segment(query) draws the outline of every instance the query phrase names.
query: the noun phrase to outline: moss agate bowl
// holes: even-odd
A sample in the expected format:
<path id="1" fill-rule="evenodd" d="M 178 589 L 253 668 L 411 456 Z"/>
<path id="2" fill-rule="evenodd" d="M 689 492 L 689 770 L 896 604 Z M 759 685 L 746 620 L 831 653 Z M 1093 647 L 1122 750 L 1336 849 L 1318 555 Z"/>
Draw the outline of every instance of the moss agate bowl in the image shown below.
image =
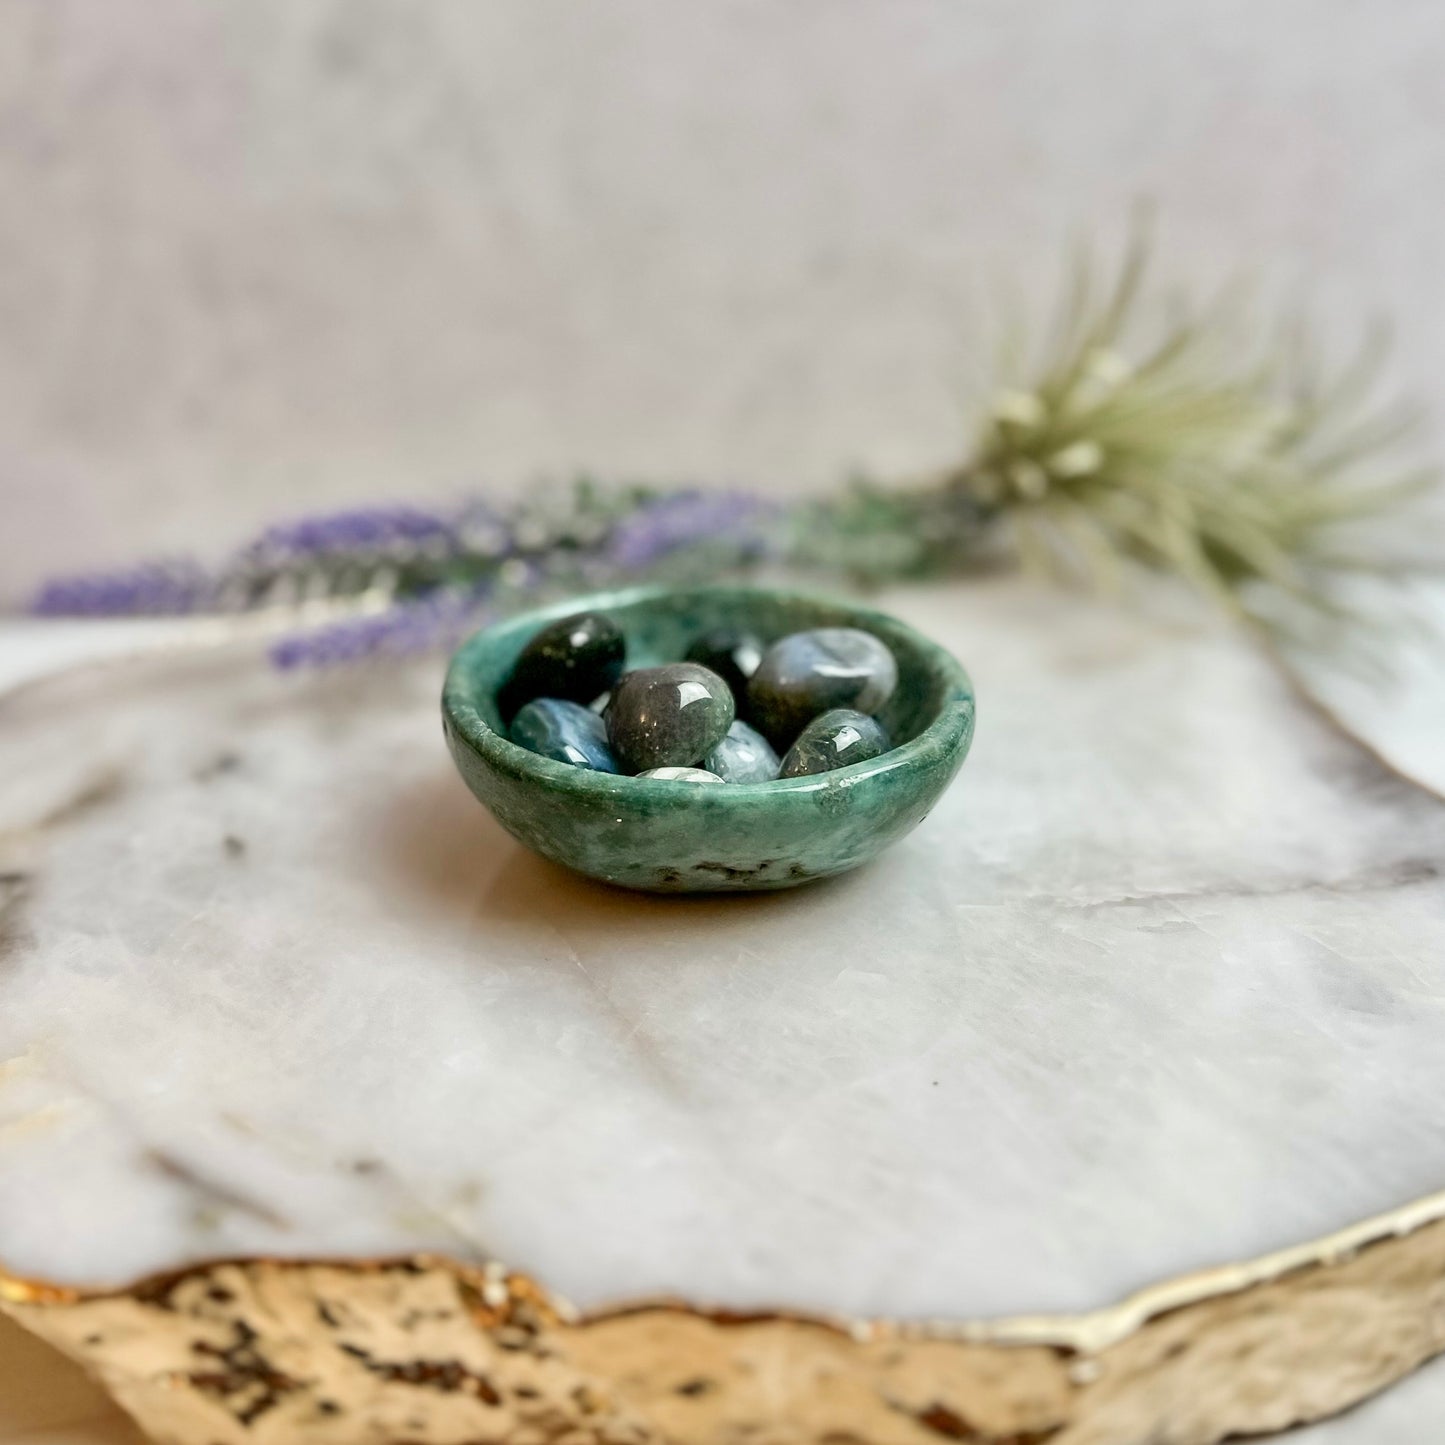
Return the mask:
<path id="1" fill-rule="evenodd" d="M 956 774 L 970 748 L 975 718 L 974 692 L 966 672 L 946 651 L 894 618 L 847 603 L 776 589 L 719 586 L 693 589 L 640 588 L 580 597 L 488 627 L 465 641 L 452 658 L 442 696 L 444 733 L 454 761 L 468 787 L 514 837 L 537 853 L 595 879 L 632 889 L 684 893 L 781 889 L 848 871 L 870 860 L 919 825 Z M 624 630 L 629 669 L 679 660 L 699 633 L 732 626 L 756 632 L 766 643 L 798 630 L 843 626 L 870 631 L 890 647 L 899 666 L 899 686 L 879 715 L 897 745 L 877 758 L 814 776 L 763 783 L 706 786 L 601 773 L 544 758 L 507 740 L 495 699 L 522 649 L 535 633 L 554 620 L 582 611 L 606 613 Z"/>

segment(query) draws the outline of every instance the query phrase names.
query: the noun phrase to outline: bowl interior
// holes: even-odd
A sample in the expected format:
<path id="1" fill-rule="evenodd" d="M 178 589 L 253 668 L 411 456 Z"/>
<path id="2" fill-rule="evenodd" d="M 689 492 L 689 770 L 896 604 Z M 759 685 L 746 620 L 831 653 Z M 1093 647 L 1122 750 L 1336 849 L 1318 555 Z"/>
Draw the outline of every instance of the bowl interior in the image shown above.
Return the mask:
<path id="1" fill-rule="evenodd" d="M 497 706 L 497 693 L 532 636 L 551 621 L 584 610 L 602 611 L 622 628 L 627 642 L 627 669 L 680 661 L 700 633 L 729 626 L 754 632 L 767 644 L 795 631 L 828 626 L 851 626 L 874 633 L 890 647 L 899 667 L 899 684 L 889 702 L 878 714 L 897 748 L 914 740 L 938 718 L 947 700 L 967 684 L 961 670 L 948 654 L 891 617 L 846 603 L 797 593 L 756 588 L 712 587 L 687 590 L 642 589 L 577 599 L 519 617 L 478 634 L 460 650 L 448 682 L 449 695 L 460 686 L 478 719 L 501 738 L 507 737 Z"/>

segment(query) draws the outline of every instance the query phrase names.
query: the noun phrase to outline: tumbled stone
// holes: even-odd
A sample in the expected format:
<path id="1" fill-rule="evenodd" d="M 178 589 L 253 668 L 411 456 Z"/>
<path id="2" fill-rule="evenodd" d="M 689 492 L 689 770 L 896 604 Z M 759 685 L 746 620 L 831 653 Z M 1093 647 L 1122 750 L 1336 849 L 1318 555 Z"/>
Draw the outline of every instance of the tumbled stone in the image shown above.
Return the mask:
<path id="1" fill-rule="evenodd" d="M 872 759 L 889 750 L 891 745 L 887 732 L 876 719 L 855 709 L 832 709 L 816 718 L 805 727 L 784 758 L 779 774 L 780 778 L 792 778 L 822 773 Z"/>
<path id="2" fill-rule="evenodd" d="M 605 721 L 612 750 L 623 770 L 634 774 L 665 766 L 688 767 L 697 764 L 724 735 L 734 719 L 734 700 L 724 681 L 714 672 L 697 664 L 684 662 L 633 671 L 625 675 L 613 690 Z"/>
<path id="3" fill-rule="evenodd" d="M 705 769 L 689 767 L 659 767 L 643 772 L 637 776 L 667 781 L 675 781 L 697 783 L 723 783 L 723 779 L 714 773 Z"/>
<path id="4" fill-rule="evenodd" d="M 734 628 L 716 628 L 698 637 L 687 651 L 686 660 L 705 666 L 721 676 L 733 693 L 736 704 L 740 709 L 745 699 L 748 682 L 759 666 L 765 649 L 762 639 L 754 633 Z"/>
<path id="5" fill-rule="evenodd" d="M 735 720 L 724 737 L 704 758 L 703 766 L 727 783 L 757 783 L 773 781 L 777 778 L 780 764 L 777 753 L 763 736 L 745 722 Z"/>
<path id="6" fill-rule="evenodd" d="M 579 704 L 563 699 L 543 698 L 530 701 L 520 709 L 512 723 L 509 735 L 513 742 L 545 757 L 576 766 L 609 773 L 619 772 L 608 742 L 606 725 L 602 718 Z"/>
<path id="7" fill-rule="evenodd" d="M 897 665 L 889 649 L 875 636 L 853 628 L 821 628 L 787 635 L 769 647 L 749 684 L 749 719 L 779 749 L 786 748 L 812 719 L 833 708 L 850 708 L 866 714 L 875 712 L 885 704 L 897 686 Z"/>
<path id="8" fill-rule="evenodd" d="M 547 698 L 587 704 L 613 686 L 623 671 L 626 641 L 616 623 L 600 613 L 580 613 L 560 620 L 539 631 L 520 653 L 512 673 L 498 694 L 498 706 L 504 722 L 509 723 L 519 710 L 534 699 Z"/>

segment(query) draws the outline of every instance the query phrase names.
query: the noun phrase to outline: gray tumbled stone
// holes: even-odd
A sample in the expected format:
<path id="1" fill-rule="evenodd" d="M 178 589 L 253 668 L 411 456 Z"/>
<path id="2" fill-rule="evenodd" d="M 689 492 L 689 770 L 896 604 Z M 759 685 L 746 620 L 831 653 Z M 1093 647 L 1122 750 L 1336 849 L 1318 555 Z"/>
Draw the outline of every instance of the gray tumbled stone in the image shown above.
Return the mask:
<path id="1" fill-rule="evenodd" d="M 770 646 L 749 683 L 749 718 L 777 748 L 787 748 L 810 720 L 833 708 L 850 708 L 866 714 L 875 712 L 887 702 L 897 685 L 897 665 L 889 649 L 875 636 L 854 628 L 820 628 L 788 635 Z"/>
<path id="2" fill-rule="evenodd" d="M 509 733 L 511 741 L 543 756 L 575 766 L 611 773 L 619 772 L 608 742 L 606 726 L 602 718 L 579 704 L 561 699 L 545 698 L 531 701 L 520 709 L 513 721 Z"/>
<path id="3" fill-rule="evenodd" d="M 624 772 L 637 773 L 660 767 L 689 767 L 698 763 L 723 736 L 734 719 L 734 699 L 723 680 L 706 667 L 686 662 L 633 671 L 624 676 L 613 690 L 605 721 L 612 751 Z"/>
<path id="4" fill-rule="evenodd" d="M 822 773 L 872 759 L 889 750 L 891 744 L 885 728 L 874 718 L 852 709 L 833 709 L 816 718 L 805 727 L 784 758 L 779 774 L 780 778 L 794 778 Z"/>
<path id="5" fill-rule="evenodd" d="M 747 784 L 773 781 L 777 778 L 780 764 L 777 753 L 763 736 L 745 722 L 735 720 L 724 737 L 706 756 L 702 765 L 726 782 Z"/>

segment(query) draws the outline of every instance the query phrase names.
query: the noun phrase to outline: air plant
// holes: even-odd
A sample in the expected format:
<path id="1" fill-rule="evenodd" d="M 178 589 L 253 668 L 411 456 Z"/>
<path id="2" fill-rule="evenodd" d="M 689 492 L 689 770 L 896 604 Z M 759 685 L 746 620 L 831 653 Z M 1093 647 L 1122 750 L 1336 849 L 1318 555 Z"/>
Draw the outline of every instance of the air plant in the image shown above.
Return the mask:
<path id="1" fill-rule="evenodd" d="M 1148 284 L 1148 245 L 1137 230 L 1112 276 L 1081 255 L 1056 317 L 1040 342 L 1005 349 L 966 461 L 912 486 L 856 479 L 829 495 L 785 506 L 745 492 L 607 484 L 586 477 L 502 508 L 475 501 L 445 511 L 398 507 L 348 512 L 270 528 L 218 569 L 169 563 L 108 577 L 60 579 L 40 591 L 33 608 L 48 615 L 243 612 L 354 599 L 357 614 L 284 638 L 272 651 L 280 665 L 324 664 L 447 645 L 483 618 L 543 597 L 646 578 L 722 576 L 767 563 L 870 583 L 961 574 L 1013 560 L 1112 588 L 1136 565 L 1176 574 L 1240 617 L 1274 626 L 1287 608 L 1330 617 L 1342 613 L 1338 583 L 1350 573 L 1390 566 L 1364 528 L 1431 486 L 1433 474 L 1398 461 L 1415 425 L 1413 413 L 1378 401 L 1382 350 L 1377 337 L 1336 374 L 1325 376 L 1302 328 L 1260 336 L 1240 295 L 1201 306 L 1163 298 Z"/>
<path id="2" fill-rule="evenodd" d="M 1382 398 L 1383 333 L 1377 330 L 1349 363 L 1328 375 L 1298 321 L 1262 338 L 1248 326 L 1248 295 L 1238 290 L 1207 306 L 1162 305 L 1147 286 L 1148 248 L 1137 232 L 1114 278 L 1105 286 L 1085 255 L 1076 266 L 1052 336 L 1027 381 L 1015 379 L 1010 363 L 982 421 L 974 452 L 944 484 L 972 497 L 1008 530 L 1022 559 L 1112 587 L 1129 558 L 1179 575 L 1236 614 L 1254 618 L 1261 594 L 1277 591 L 1311 610 L 1337 611 L 1336 583 L 1343 574 L 1388 565 L 1380 555 L 1351 546 L 1361 525 L 1430 489 L 1436 474 L 1407 462 L 1420 417 L 1411 409 Z"/>

